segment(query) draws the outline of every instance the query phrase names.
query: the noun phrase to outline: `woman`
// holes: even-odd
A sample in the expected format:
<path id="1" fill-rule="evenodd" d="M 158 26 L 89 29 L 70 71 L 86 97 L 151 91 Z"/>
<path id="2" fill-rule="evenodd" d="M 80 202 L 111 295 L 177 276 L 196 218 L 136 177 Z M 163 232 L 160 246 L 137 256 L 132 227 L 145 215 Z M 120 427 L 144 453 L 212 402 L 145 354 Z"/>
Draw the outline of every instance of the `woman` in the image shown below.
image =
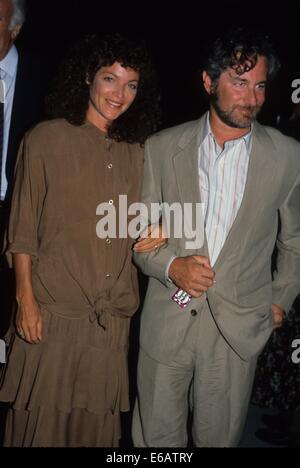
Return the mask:
<path id="1" fill-rule="evenodd" d="M 139 200 L 143 159 L 142 142 L 156 130 L 158 119 L 158 98 L 150 57 L 143 46 L 114 33 L 101 40 L 89 37 L 74 49 L 67 61 L 59 85 L 47 102 L 52 115 L 59 118 L 41 124 L 27 134 L 20 149 L 9 228 L 7 254 L 15 269 L 17 289 L 16 333 L 11 333 L 9 360 L 3 376 L 0 400 L 13 402 L 7 418 L 4 446 L 117 446 L 120 436 L 120 411 L 128 411 L 127 347 L 130 318 L 138 307 L 138 289 L 136 273 L 131 261 L 132 238 L 100 238 L 96 236 L 97 206 L 104 202 L 114 205 L 118 216 L 118 198 L 120 194 L 127 194 L 128 205 Z M 160 240 L 144 239 L 141 248 L 151 250 L 162 244 Z"/>

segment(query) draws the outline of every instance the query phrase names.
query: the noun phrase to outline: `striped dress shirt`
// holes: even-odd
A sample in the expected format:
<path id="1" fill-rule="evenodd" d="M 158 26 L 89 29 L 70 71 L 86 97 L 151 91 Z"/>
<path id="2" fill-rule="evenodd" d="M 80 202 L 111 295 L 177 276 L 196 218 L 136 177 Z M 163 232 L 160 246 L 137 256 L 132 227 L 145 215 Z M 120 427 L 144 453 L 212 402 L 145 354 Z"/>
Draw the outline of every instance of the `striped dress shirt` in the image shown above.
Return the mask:
<path id="1" fill-rule="evenodd" d="M 208 244 L 211 266 L 215 264 L 235 219 L 241 204 L 244 193 L 248 171 L 249 159 L 252 143 L 252 130 L 247 134 L 240 138 L 230 141 L 226 141 L 223 149 L 218 145 L 212 132 L 209 121 L 209 112 L 207 115 L 206 124 L 199 147 L 199 176 L 201 200 L 203 205 L 205 224 L 205 230 Z"/>
<path id="2" fill-rule="evenodd" d="M 18 53 L 16 47 L 13 45 L 5 57 L 0 62 L 1 78 L 5 83 L 5 91 L 6 91 L 4 103 L 4 125 L 3 136 L 2 159 L 2 168 L 0 176 L 1 178 L 1 191 L 0 196 L 1 200 L 4 200 L 6 194 L 7 188 L 6 169 L 8 145 L 9 143 L 9 136 L 12 113 L 17 70 L 18 60 Z"/>

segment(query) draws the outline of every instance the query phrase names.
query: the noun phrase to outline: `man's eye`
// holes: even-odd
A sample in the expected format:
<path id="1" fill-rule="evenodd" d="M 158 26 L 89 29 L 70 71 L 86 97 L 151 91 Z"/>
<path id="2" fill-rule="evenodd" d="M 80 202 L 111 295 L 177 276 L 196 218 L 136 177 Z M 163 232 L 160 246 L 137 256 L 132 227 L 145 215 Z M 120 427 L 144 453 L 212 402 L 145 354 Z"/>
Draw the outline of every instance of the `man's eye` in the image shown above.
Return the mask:
<path id="1" fill-rule="evenodd" d="M 111 82 L 113 81 L 113 78 L 109 76 L 105 76 L 103 79 L 106 81 Z"/>

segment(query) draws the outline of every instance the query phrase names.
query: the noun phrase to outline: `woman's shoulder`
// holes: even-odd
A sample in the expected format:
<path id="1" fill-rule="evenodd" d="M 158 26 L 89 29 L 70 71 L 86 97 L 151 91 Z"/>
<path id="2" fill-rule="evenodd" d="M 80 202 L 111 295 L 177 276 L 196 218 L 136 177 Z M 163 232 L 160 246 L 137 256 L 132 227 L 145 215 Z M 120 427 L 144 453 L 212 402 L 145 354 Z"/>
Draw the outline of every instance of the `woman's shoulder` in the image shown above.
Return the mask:
<path id="1" fill-rule="evenodd" d="M 58 137 L 62 134 L 65 135 L 66 133 L 73 132 L 75 127 L 68 122 L 64 119 L 55 119 L 51 120 L 44 121 L 38 124 L 26 133 L 27 138 L 32 139 L 42 139 L 46 138 L 47 139 L 52 136 Z"/>
<path id="2" fill-rule="evenodd" d="M 41 161 L 55 161 L 59 160 L 61 154 L 66 151 L 75 139 L 76 133 L 76 127 L 72 125 L 63 119 L 57 119 L 46 121 L 40 123 L 27 132 L 23 140 L 22 146 L 23 150 L 24 158 L 28 158 L 32 160 Z"/>

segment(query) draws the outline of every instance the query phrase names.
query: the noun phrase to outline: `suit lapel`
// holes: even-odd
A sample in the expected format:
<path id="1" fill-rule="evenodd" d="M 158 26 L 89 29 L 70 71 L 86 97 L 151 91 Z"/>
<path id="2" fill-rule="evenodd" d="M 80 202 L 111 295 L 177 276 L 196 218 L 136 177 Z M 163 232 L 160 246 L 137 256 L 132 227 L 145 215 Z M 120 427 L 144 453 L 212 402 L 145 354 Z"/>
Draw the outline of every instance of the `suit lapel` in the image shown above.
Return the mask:
<path id="1" fill-rule="evenodd" d="M 193 124 L 183 135 L 178 144 L 178 150 L 173 159 L 176 179 L 180 195 L 180 200 L 182 204 L 187 203 L 191 203 L 194 208 L 196 203 L 201 203 L 200 187 L 199 180 L 199 141 L 201 141 L 201 135 L 203 131 L 205 119 L 206 115 L 199 120 L 193 123 Z M 201 255 L 207 255 L 208 250 L 206 238 L 204 230 L 204 253 L 201 249 Z M 190 226 L 190 229 L 195 228 L 195 226 Z"/>
<path id="2" fill-rule="evenodd" d="M 221 262 L 226 261 L 227 254 L 239 244 L 240 239 L 247 235 L 249 228 L 249 224 L 253 225 L 250 218 L 254 218 L 258 211 L 262 206 L 267 193 L 273 185 L 272 182 L 276 174 L 276 168 L 270 173 L 270 168 L 275 163 L 272 156 L 275 148 L 271 139 L 263 128 L 255 122 L 253 132 L 253 140 L 252 149 L 250 155 L 248 171 L 244 194 L 239 210 L 216 262 L 214 268 L 216 268 Z"/>
<path id="3" fill-rule="evenodd" d="M 244 194 L 239 210 L 216 262 L 214 267 L 217 268 L 220 263 L 226 260 L 228 254 L 248 232 L 250 219 L 255 217 L 259 209 L 263 206 L 262 202 L 273 184 L 273 180 L 276 175 L 276 169 L 270 172 L 270 167 L 274 166 L 275 162 L 273 156 L 275 148 L 271 139 L 262 126 L 255 122 L 253 130 L 253 140 L 249 163 L 248 171 Z M 178 151 L 173 158 L 176 180 L 179 190 L 181 203 L 197 203 L 201 202 L 199 178 L 199 144 L 203 130 L 206 114 L 199 121 L 195 122 L 183 135 L 178 145 Z M 204 251 L 200 253 L 209 256 L 207 242 L 205 235 Z"/>
<path id="4" fill-rule="evenodd" d="M 8 183 L 8 187 L 7 198 L 11 196 L 12 185 L 14 168 L 20 142 L 27 130 L 43 119 L 43 102 L 53 70 L 52 61 L 47 57 L 46 61 L 38 57 L 25 54 L 19 51 L 19 57 L 16 80 L 10 128 L 7 157 L 6 172 Z"/>
<path id="5" fill-rule="evenodd" d="M 195 203 L 200 201 L 199 173 L 198 166 L 198 145 L 197 136 L 194 136 L 186 147 L 174 156 L 174 164 L 176 179 L 180 194 L 180 198 L 183 203 Z"/>
<path id="6" fill-rule="evenodd" d="M 8 142 L 6 172 L 7 178 L 10 182 L 12 178 L 13 171 L 20 139 L 25 131 L 23 133 L 22 123 L 25 124 L 26 112 L 29 113 L 28 103 L 30 106 L 28 95 L 28 89 L 26 89 L 27 81 L 24 75 L 24 65 L 21 57 L 19 53 L 19 58 L 17 72 L 14 95 L 9 134 L 9 138 Z M 25 101 L 27 97 L 28 102 Z"/>

